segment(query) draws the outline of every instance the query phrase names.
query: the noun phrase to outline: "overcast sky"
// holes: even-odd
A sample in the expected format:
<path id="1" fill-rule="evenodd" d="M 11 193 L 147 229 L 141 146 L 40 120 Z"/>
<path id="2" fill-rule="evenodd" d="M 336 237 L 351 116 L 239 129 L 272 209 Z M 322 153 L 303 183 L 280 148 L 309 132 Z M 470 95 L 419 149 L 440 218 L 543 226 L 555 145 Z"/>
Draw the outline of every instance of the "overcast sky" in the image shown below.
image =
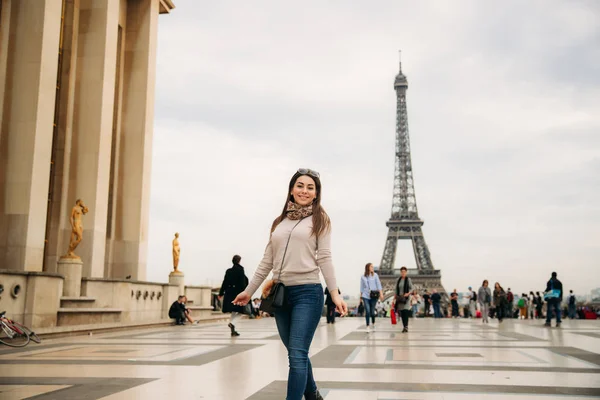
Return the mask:
<path id="1" fill-rule="evenodd" d="M 290 177 L 301 166 L 320 171 L 323 184 L 322 202 L 333 223 L 333 256 L 341 292 L 357 296 L 360 276 L 366 262 L 380 263 L 390 218 L 393 185 L 396 96 L 392 85 L 398 69 L 398 50 L 402 49 L 402 68 L 409 81 L 407 96 L 412 159 L 419 213 L 434 265 L 441 270 L 445 290 L 479 287 L 484 278 L 519 292 L 544 289 L 551 272 L 556 270 L 566 289 L 585 294 L 600 284 L 600 4 L 596 1 L 506 1 L 500 2 L 396 1 L 212 2 L 177 0 L 171 15 L 160 15 L 150 221 L 148 280 L 165 281 L 172 267 L 171 242 L 174 232 L 180 232 L 181 263 L 187 284 L 219 284 L 233 254 L 239 253 L 250 279 L 263 255 L 271 223 L 283 206 Z M 411 243 L 400 241 L 395 265 L 415 266 Z"/>

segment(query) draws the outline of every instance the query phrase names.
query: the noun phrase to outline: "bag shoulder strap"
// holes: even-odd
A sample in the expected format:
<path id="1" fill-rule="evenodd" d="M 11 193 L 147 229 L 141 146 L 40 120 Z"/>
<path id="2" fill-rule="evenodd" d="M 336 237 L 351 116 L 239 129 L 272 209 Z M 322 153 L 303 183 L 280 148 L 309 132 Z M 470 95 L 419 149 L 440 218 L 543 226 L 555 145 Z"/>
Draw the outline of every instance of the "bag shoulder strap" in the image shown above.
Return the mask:
<path id="1" fill-rule="evenodd" d="M 286 243 L 286 247 L 285 247 L 281 265 L 277 281 L 280 281 L 281 274 L 284 266 L 285 256 L 286 255 L 289 244 L 293 230 L 305 219 L 303 218 L 302 218 L 293 226 L 292 230 L 291 230 Z"/>

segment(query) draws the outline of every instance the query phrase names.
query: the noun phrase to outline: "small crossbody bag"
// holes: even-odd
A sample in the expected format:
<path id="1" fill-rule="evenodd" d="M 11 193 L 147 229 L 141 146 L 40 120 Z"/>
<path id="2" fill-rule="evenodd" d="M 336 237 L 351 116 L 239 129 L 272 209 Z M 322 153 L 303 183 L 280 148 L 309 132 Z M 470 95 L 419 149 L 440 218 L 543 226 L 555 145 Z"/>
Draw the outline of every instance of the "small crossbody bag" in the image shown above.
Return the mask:
<path id="1" fill-rule="evenodd" d="M 278 309 L 285 307 L 287 297 L 286 286 L 280 281 L 281 275 L 284 265 L 285 258 L 293 230 L 296 228 L 303 219 L 301 219 L 291 230 L 286 244 L 278 277 L 276 281 L 273 285 L 267 296 L 262 298 L 260 310 L 267 313 L 272 314 Z"/>
<path id="2" fill-rule="evenodd" d="M 380 291 L 376 290 L 371 290 L 370 287 L 370 283 L 368 277 L 365 277 L 365 278 L 367 281 L 370 292 L 370 294 L 369 294 L 371 299 L 378 299 L 380 296 Z"/>

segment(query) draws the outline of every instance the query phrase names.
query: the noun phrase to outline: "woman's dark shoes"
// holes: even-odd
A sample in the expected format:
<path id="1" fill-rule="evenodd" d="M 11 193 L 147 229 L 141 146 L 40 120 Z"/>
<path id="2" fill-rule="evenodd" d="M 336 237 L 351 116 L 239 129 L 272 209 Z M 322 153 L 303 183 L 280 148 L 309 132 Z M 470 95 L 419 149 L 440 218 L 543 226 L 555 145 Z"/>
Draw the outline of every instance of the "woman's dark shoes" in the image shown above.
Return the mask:
<path id="1" fill-rule="evenodd" d="M 235 326 L 233 324 L 229 323 L 228 326 L 230 328 L 231 332 L 231 336 L 234 337 L 240 336 L 240 334 L 235 330 Z"/>
<path id="2" fill-rule="evenodd" d="M 404 327 L 402 331 L 402 333 L 407 333 L 408 331 L 408 327 Z"/>
<path id="3" fill-rule="evenodd" d="M 305 392 L 305 396 L 304 396 L 306 400 L 324 400 L 324 399 L 320 394 L 318 390 L 316 392 L 307 394 Z"/>

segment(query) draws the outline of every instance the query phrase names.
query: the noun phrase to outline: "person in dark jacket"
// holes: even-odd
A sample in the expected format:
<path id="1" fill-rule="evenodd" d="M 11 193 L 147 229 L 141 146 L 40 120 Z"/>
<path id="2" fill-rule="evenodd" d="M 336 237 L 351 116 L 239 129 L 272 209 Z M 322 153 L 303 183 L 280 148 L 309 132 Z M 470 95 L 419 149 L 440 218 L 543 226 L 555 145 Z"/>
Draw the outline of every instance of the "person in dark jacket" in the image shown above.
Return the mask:
<path id="1" fill-rule="evenodd" d="M 459 297 L 456 289 L 455 288 L 453 292 L 452 292 L 450 297 L 451 299 L 452 317 L 455 318 L 459 318 L 459 310 L 458 301 Z"/>
<path id="2" fill-rule="evenodd" d="M 327 323 L 335 323 L 335 316 L 336 318 L 335 312 L 336 308 L 335 304 L 334 304 L 330 294 L 328 288 L 326 288 L 324 294 L 326 297 L 325 303 L 327 308 L 327 313 L 326 317 L 327 319 Z M 341 294 L 341 292 L 338 287 L 338 293 Z"/>
<path id="3" fill-rule="evenodd" d="M 169 310 L 169 318 L 175 319 L 175 325 L 184 325 L 186 318 L 185 309 L 185 305 L 183 302 L 185 296 L 178 296 L 178 299 L 171 306 Z"/>
<path id="4" fill-rule="evenodd" d="M 563 289 L 562 284 L 557 278 L 557 272 L 552 272 L 551 279 L 547 283 L 545 294 L 547 305 L 546 321 L 545 326 L 550 327 L 553 314 L 553 310 L 556 314 L 556 327 L 560 327 L 561 323 L 561 312 L 560 307 L 563 297 Z"/>
<path id="5" fill-rule="evenodd" d="M 245 275 L 244 268 L 239 264 L 242 258 L 238 255 L 234 255 L 232 260 L 233 266 L 226 271 L 224 279 L 219 292 L 219 299 L 222 300 L 222 313 L 231 313 L 230 323 L 228 325 L 231 331 L 231 336 L 234 337 L 241 335 L 235 330 L 235 323 L 244 311 L 244 307 L 235 305 L 232 303 L 238 294 L 244 291 L 249 282 L 247 276 Z"/>
<path id="6" fill-rule="evenodd" d="M 410 300 L 410 296 L 414 288 L 412 281 L 407 275 L 407 268 L 404 266 L 400 269 L 401 275 L 397 281 L 394 302 L 394 308 L 391 312 L 396 312 L 400 315 L 403 325 L 402 333 L 407 333 L 408 331 L 409 319 L 411 307 Z"/>
<path id="7" fill-rule="evenodd" d="M 434 318 L 443 318 L 440 308 L 441 299 L 443 298 L 441 296 L 434 288 L 431 297 L 431 303 L 433 307 L 434 313 Z"/>
<path id="8" fill-rule="evenodd" d="M 430 310 L 431 300 L 430 302 L 431 295 L 430 295 L 428 290 L 425 290 L 425 292 L 422 297 L 423 298 L 424 308 L 424 317 L 426 317 L 430 316 Z"/>
<path id="9" fill-rule="evenodd" d="M 358 311 L 357 309 L 358 315 L 359 317 L 363 317 L 365 310 L 364 306 L 362 301 L 361 301 L 358 306 Z"/>
<path id="10" fill-rule="evenodd" d="M 493 293 L 493 304 L 495 308 L 497 317 L 500 323 L 503 321 L 506 308 L 506 304 L 507 302 L 506 297 L 506 293 L 500 284 L 496 281 L 495 286 Z"/>
<path id="11" fill-rule="evenodd" d="M 537 318 L 539 319 L 543 318 L 543 312 L 542 314 L 543 304 L 543 300 L 541 296 L 539 291 L 537 291 L 536 294 L 536 308 Z"/>

